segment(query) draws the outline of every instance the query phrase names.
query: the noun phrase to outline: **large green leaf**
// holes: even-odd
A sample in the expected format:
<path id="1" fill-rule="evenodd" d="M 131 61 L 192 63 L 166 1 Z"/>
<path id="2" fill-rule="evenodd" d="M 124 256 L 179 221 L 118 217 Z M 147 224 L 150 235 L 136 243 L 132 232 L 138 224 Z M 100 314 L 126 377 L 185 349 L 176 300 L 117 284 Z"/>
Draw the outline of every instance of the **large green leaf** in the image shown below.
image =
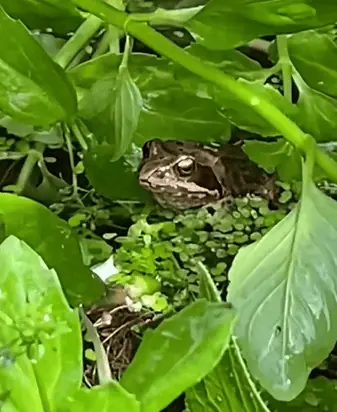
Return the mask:
<path id="1" fill-rule="evenodd" d="M 270 396 L 267 397 L 269 404 L 272 410 L 276 410 L 279 412 L 315 412 L 320 410 L 322 411 L 337 412 L 337 399 L 336 384 L 334 379 L 328 379 L 322 376 L 309 380 L 305 389 L 297 398 L 290 402 L 284 403 L 276 400 Z"/>
<path id="2" fill-rule="evenodd" d="M 60 283 L 54 270 L 48 269 L 39 255 L 23 242 L 11 235 L 0 246 L 0 260 L 1 270 L 0 283 L 2 303 L 0 309 L 0 343 L 2 364 L 0 370 L 0 394 L 8 394 L 1 408 L 3 412 L 20 412 L 54 410 L 63 405 L 67 397 L 73 395 L 81 385 L 82 375 L 82 364 L 81 329 L 77 311 L 71 310 L 63 294 Z"/>
<path id="3" fill-rule="evenodd" d="M 239 350 L 235 342 L 231 342 L 229 347 L 216 367 L 200 382 L 186 391 L 185 398 L 186 403 L 190 412 L 200 412 L 204 411 L 215 412 L 235 412 L 239 411 L 246 412 L 268 412 L 269 410 L 255 386 L 240 355 Z M 200 297 L 204 297 L 211 301 L 217 302 L 221 301 L 220 295 L 216 288 L 211 276 L 204 266 L 200 263 L 200 289 L 199 293 Z"/>
<path id="4" fill-rule="evenodd" d="M 322 33 L 312 30 L 294 34 L 288 38 L 288 52 L 292 63 L 303 79 L 309 87 L 325 94 L 329 96 L 337 98 L 337 68 L 335 63 L 337 60 L 337 45 L 333 38 L 330 34 Z"/>
<path id="5" fill-rule="evenodd" d="M 309 166 L 305 166 L 304 181 L 301 200 L 297 207 L 259 241 L 240 250 L 234 261 L 229 273 L 230 284 L 228 292 L 228 299 L 238 311 L 238 320 L 234 332 L 252 374 L 276 399 L 289 401 L 295 398 L 304 388 L 310 371 L 327 357 L 336 342 L 337 332 L 337 323 L 334 316 L 337 309 L 337 256 L 334 249 L 337 239 L 337 203 L 319 191 L 312 182 L 309 170 Z"/>
<path id="6" fill-rule="evenodd" d="M 105 290 L 103 282 L 92 273 L 89 268 L 84 265 L 79 245 L 77 239 L 73 234 L 69 225 L 50 211 L 45 207 L 38 203 L 29 199 L 10 194 L 0 193 L 0 215 L 4 224 L 6 236 L 14 235 L 24 241 L 38 253 L 44 260 L 48 266 L 56 270 L 66 294 L 71 304 L 76 305 L 80 303 L 92 303 L 101 297 Z"/>
<path id="7" fill-rule="evenodd" d="M 76 29 L 79 26 L 83 19 L 71 2 L 66 2 L 62 0 L 0 0 L 0 4 L 6 11 L 11 16 L 20 20 L 31 29 L 43 29 L 52 28 L 57 32 L 61 34 L 65 34 Z"/>
<path id="8" fill-rule="evenodd" d="M 68 403 L 69 407 L 61 408 L 59 412 L 84 412 L 91 411 L 110 412 L 114 410 L 122 412 L 126 411 L 131 412 L 140 412 L 140 405 L 133 395 L 124 390 L 117 382 L 113 381 L 108 383 L 94 387 L 90 389 L 81 388 Z"/>
<path id="9" fill-rule="evenodd" d="M 330 23 L 334 23 L 337 19 L 337 11 L 336 2 L 329 0 L 272 0 L 211 0 L 198 14 L 187 22 L 185 26 L 200 43 L 211 49 L 232 49 L 249 41 L 261 36 L 296 32 L 311 28 L 320 27 Z"/>
<path id="10" fill-rule="evenodd" d="M 195 93 L 191 94 L 176 88 L 169 89 L 157 96 L 151 96 L 151 92 L 146 99 L 135 137 L 137 144 L 142 145 L 148 140 L 157 138 L 164 140 L 170 139 L 177 140 L 188 140 L 206 142 L 226 141 L 230 138 L 231 126 L 227 119 L 219 113 L 219 108 L 215 102 L 208 98 L 198 97 Z"/>
<path id="11" fill-rule="evenodd" d="M 121 383 L 124 388 L 135 395 L 142 405 L 143 410 L 149 412 L 156 412 L 161 410 L 188 388 L 200 380 L 216 366 L 228 346 L 233 322 L 235 317 L 233 310 L 220 303 L 209 303 L 204 300 L 198 300 L 171 318 L 162 322 L 154 331 L 148 330 L 145 334 L 142 342 L 133 360 L 122 377 Z"/>
<path id="12" fill-rule="evenodd" d="M 0 49 L 0 110 L 17 120 L 35 126 L 47 126 L 68 118 L 74 115 L 77 109 L 76 93 L 65 73 L 50 57 L 40 44 L 32 37 L 22 23 L 11 19 L 0 6 L 0 36 L 7 41 L 1 42 Z"/>

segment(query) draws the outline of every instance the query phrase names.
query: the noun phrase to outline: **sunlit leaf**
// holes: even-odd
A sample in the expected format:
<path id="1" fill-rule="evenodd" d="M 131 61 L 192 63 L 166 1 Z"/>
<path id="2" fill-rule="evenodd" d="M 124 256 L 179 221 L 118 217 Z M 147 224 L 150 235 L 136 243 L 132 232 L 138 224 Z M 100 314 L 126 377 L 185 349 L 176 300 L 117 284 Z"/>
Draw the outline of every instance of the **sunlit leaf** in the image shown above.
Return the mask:
<path id="1" fill-rule="evenodd" d="M 65 34 L 76 29 L 82 21 L 83 19 L 71 2 L 66 2 L 62 0 L 0 0 L 0 4 L 10 16 L 20 20 L 31 29 L 43 29 L 52 28 L 57 32 L 61 34 Z"/>
<path id="2" fill-rule="evenodd" d="M 142 404 L 147 412 L 156 412 L 161 410 L 189 387 L 195 384 L 214 368 L 227 348 L 234 319 L 234 312 L 220 303 L 210 303 L 200 299 L 169 319 L 164 321 L 153 331 L 148 330 L 145 334 L 142 342 L 133 360 L 122 377 L 121 383 L 124 388 L 135 395 Z"/>
<path id="3" fill-rule="evenodd" d="M 89 390 L 84 388 L 80 389 L 74 398 L 69 401 L 67 408 L 62 409 L 62 412 L 84 412 L 98 410 L 101 412 L 111 412 L 112 410 L 134 412 L 140 412 L 140 405 L 133 395 L 124 390 L 117 382 L 112 381 L 103 385 L 93 387 Z"/>
<path id="4" fill-rule="evenodd" d="M 77 109 L 77 103 L 75 91 L 63 70 L 54 62 L 42 47 L 29 33 L 22 23 L 11 18 L 0 7 L 0 36 L 7 41 L 0 44 L 0 110 L 16 120 L 35 126 L 47 126 L 68 118 L 74 115 Z"/>
<path id="5" fill-rule="evenodd" d="M 55 269 L 59 277 L 66 294 L 71 304 L 76 305 L 80 303 L 91 303 L 98 300 L 104 293 L 104 285 L 83 263 L 82 257 L 79 244 L 69 225 L 46 208 L 40 204 L 27 198 L 17 196 L 10 194 L 0 193 L 0 214 L 4 223 L 6 236 L 13 235 L 24 241 L 38 253 L 44 260 L 48 266 Z"/>
<path id="6" fill-rule="evenodd" d="M 337 239 L 337 203 L 319 191 L 312 182 L 306 165 L 301 201 L 289 214 L 259 241 L 239 250 L 229 273 L 230 284 L 228 292 L 228 299 L 238 311 L 238 321 L 234 331 L 251 373 L 277 400 L 293 400 L 304 388 L 310 371 L 325 359 L 335 344 L 337 333 L 337 323 L 333 316 L 337 309 L 337 259 L 333 246 Z"/>
<path id="7" fill-rule="evenodd" d="M 29 411 L 45 411 L 45 405 L 49 405 L 54 410 L 63 405 L 67 397 L 76 392 L 81 385 L 82 375 L 81 329 L 77 312 L 70 309 L 62 291 L 61 286 L 54 270 L 48 269 L 42 259 L 26 244 L 13 236 L 9 236 L 0 246 L 0 263 L 2 268 L 0 278 L 1 298 L 2 302 L 0 310 L 0 343 L 2 364 L 0 370 L 0 394 L 9 391 L 9 395 L 2 406 L 1 410 L 22 412 Z"/>
<path id="8" fill-rule="evenodd" d="M 211 0 L 196 16 L 188 21 L 185 26 L 199 43 L 211 49 L 232 49 L 260 36 L 291 33 L 311 28 L 320 27 L 330 23 L 334 23 L 337 19 L 337 10 L 334 3 L 330 0 L 322 0 L 314 2 L 307 0 L 280 0 L 276 1 L 262 0 Z"/>

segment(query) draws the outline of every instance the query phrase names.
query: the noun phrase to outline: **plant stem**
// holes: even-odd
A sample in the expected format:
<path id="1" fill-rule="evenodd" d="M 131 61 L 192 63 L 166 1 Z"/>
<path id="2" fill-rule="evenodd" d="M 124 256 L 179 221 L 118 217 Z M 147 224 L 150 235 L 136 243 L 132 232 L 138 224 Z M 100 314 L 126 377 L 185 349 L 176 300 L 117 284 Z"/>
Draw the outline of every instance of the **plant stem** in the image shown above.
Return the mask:
<path id="1" fill-rule="evenodd" d="M 279 63 L 281 68 L 282 73 L 283 85 L 284 95 L 287 100 L 292 104 L 292 66 L 289 55 L 288 50 L 287 39 L 287 35 L 278 35 L 277 38 L 277 47 L 279 59 Z"/>
<path id="2" fill-rule="evenodd" d="M 165 37 L 144 23 L 133 21 L 129 15 L 110 6 L 99 0 L 72 0 L 73 3 L 113 25 L 123 29 L 155 51 L 179 64 L 191 72 L 229 92 L 254 110 L 260 115 L 291 143 L 304 153 L 307 151 L 307 145 L 308 135 L 301 130 L 296 124 L 283 114 L 280 110 L 267 100 L 261 97 L 257 97 L 246 85 L 238 82 L 232 77 L 222 72 L 221 70 L 206 63 L 177 46 Z M 337 182 L 337 163 L 327 154 L 318 148 L 316 148 L 316 161 L 331 179 Z"/>
<path id="3" fill-rule="evenodd" d="M 71 124 L 70 127 L 71 130 L 73 134 L 76 138 L 80 145 L 83 151 L 87 151 L 88 150 L 88 146 L 84 138 L 83 137 L 82 133 L 78 124 L 77 122 Z"/>
<path id="4" fill-rule="evenodd" d="M 16 184 L 15 193 L 20 194 L 22 193 L 25 188 L 27 183 L 34 168 L 36 164 L 41 158 L 41 153 L 36 150 L 31 149 L 33 150 L 29 150 L 29 151 L 22 168 L 18 177 L 17 183 Z"/>
<path id="5" fill-rule="evenodd" d="M 103 23 L 101 19 L 91 14 L 81 25 L 73 36 L 68 40 L 57 54 L 54 59 L 62 68 L 67 68 L 72 60 L 78 53 L 89 41 L 99 29 Z"/>

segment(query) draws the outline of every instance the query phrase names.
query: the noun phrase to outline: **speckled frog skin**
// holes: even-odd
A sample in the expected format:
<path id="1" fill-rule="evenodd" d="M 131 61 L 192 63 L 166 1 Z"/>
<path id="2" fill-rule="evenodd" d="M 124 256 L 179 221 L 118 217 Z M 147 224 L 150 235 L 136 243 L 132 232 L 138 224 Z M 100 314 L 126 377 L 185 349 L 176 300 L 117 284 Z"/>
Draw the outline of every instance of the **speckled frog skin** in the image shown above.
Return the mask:
<path id="1" fill-rule="evenodd" d="M 139 167 L 139 182 L 142 187 L 152 192 L 155 200 L 164 207 L 181 210 L 203 206 L 218 201 L 248 195 L 256 195 L 272 200 L 278 190 L 275 184 L 275 176 L 270 175 L 251 161 L 242 149 L 241 144 L 225 144 L 217 147 L 188 141 L 167 141 L 153 140 L 146 143 L 143 147 L 143 157 Z"/>

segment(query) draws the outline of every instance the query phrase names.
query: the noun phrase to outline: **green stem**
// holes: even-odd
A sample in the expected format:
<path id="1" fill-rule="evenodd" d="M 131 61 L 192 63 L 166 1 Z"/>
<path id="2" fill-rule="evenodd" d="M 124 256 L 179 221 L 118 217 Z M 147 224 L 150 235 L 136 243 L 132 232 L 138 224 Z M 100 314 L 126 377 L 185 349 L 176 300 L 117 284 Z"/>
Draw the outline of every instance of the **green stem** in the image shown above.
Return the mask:
<path id="1" fill-rule="evenodd" d="M 229 92 L 254 110 L 260 115 L 291 143 L 304 153 L 307 151 L 307 146 L 308 135 L 301 130 L 298 126 L 287 117 L 276 107 L 266 99 L 259 97 L 245 85 L 237 81 L 217 68 L 212 66 L 182 49 L 157 32 L 146 24 L 134 21 L 125 13 L 114 8 L 99 0 L 72 0 L 73 3 L 88 11 L 115 26 L 125 30 L 134 37 L 141 41 L 155 51 L 179 64 L 191 72 Z M 327 154 L 316 147 L 316 161 L 331 179 L 337 181 L 337 163 Z"/>
<path id="2" fill-rule="evenodd" d="M 282 73 L 283 85 L 284 95 L 286 99 L 290 102 L 292 102 L 292 66 L 288 52 L 287 37 L 286 35 L 278 35 L 277 38 L 277 47 L 279 59 L 279 64 L 281 68 Z"/>
<path id="3" fill-rule="evenodd" d="M 41 153 L 35 150 L 30 150 L 26 158 L 17 180 L 15 192 L 18 194 L 22 193 L 25 188 L 27 183 L 34 168 L 36 164 L 41 158 Z"/>
<path id="4" fill-rule="evenodd" d="M 77 122 L 80 120 L 76 120 L 78 121 L 74 123 L 69 126 L 73 134 L 79 143 L 83 151 L 87 151 L 88 150 L 88 146 L 83 136 L 79 126 Z"/>
<path id="5" fill-rule="evenodd" d="M 99 29 L 103 23 L 101 19 L 91 14 L 81 25 L 73 36 L 68 40 L 57 54 L 54 59 L 62 68 L 67 68 L 72 60 L 79 52 L 90 40 L 95 34 Z"/>

